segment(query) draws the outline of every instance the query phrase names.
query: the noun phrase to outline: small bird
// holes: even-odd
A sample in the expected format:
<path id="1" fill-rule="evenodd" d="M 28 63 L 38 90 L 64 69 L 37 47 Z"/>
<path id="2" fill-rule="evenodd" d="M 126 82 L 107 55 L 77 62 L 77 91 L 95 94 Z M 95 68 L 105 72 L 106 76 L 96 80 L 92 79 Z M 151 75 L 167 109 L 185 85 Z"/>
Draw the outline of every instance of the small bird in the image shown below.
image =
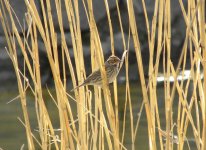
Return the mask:
<path id="1" fill-rule="evenodd" d="M 111 83 L 114 81 L 118 74 L 123 62 L 124 57 L 127 51 L 126 50 L 122 57 L 122 60 L 120 60 L 117 56 L 113 55 L 110 56 L 107 60 L 104 65 L 105 65 L 105 69 L 107 77 L 108 82 Z M 72 91 L 82 86 L 89 85 L 96 85 L 100 87 L 102 86 L 102 79 L 100 70 L 98 69 L 99 70 L 95 71 L 88 76 L 83 83 L 71 90 Z"/>

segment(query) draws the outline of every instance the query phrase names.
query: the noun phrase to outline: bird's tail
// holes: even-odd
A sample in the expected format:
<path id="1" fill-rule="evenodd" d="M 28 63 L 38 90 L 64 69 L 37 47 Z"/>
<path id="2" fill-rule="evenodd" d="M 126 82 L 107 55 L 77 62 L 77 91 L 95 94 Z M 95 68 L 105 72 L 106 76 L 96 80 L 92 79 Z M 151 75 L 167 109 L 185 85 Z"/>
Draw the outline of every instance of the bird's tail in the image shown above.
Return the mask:
<path id="1" fill-rule="evenodd" d="M 71 92 L 72 92 L 80 87 L 86 85 L 83 83 L 79 85 L 72 89 Z"/>

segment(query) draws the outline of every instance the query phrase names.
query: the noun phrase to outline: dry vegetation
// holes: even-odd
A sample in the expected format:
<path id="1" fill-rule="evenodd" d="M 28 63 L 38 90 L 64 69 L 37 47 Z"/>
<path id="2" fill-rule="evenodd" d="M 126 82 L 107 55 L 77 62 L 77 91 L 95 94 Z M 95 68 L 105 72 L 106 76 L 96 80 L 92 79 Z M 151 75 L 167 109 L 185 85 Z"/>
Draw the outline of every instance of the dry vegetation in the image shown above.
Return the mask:
<path id="1" fill-rule="evenodd" d="M 111 97 L 105 76 L 105 70 L 103 64 L 105 59 L 93 12 L 92 0 L 82 0 L 86 9 L 90 30 L 90 37 L 91 65 L 93 70 L 100 68 L 102 77 L 104 78 L 104 86 L 103 90 L 99 89 L 96 86 L 92 94 L 87 87 L 75 90 L 73 97 L 68 89 L 67 80 L 71 80 L 74 88 L 77 83 L 82 83 L 86 76 L 85 71 L 79 16 L 78 1 L 65 0 L 61 2 L 65 4 L 67 12 L 67 18 L 62 18 L 62 13 L 60 2 L 62 0 L 55 0 L 55 4 L 57 12 L 61 35 L 61 49 L 57 49 L 57 36 L 55 32 L 53 22 L 58 20 L 52 20 L 52 16 L 50 0 L 41 1 L 41 7 L 43 15 L 43 20 L 41 20 L 34 2 L 34 0 L 24 0 L 27 7 L 26 22 L 29 28 L 25 32 L 22 26 L 23 37 L 19 35 L 14 20 L 18 19 L 10 6 L 8 0 L 1 0 L 0 18 L 8 45 L 6 49 L 7 50 L 13 64 L 17 79 L 20 98 L 20 102 L 22 106 L 23 116 L 22 122 L 25 126 L 28 149 L 35 149 L 39 147 L 42 149 L 80 149 L 84 150 L 89 149 L 127 149 L 124 145 L 124 136 L 125 128 L 131 128 L 132 149 L 135 149 L 135 140 L 138 135 L 137 131 L 139 122 L 139 118 L 134 115 L 132 110 L 131 93 L 128 72 L 128 61 L 129 57 L 126 57 L 125 66 L 126 69 L 125 108 L 129 109 L 130 115 L 131 126 L 125 126 L 125 119 L 123 123 L 123 128 L 119 128 L 118 103 L 118 90 L 116 80 L 114 83 L 114 97 Z M 206 149 L 206 105 L 205 101 L 206 93 L 206 80 L 201 80 L 200 76 L 201 66 L 206 77 L 205 20 L 205 0 L 188 0 L 187 8 L 184 7 L 182 1 L 179 0 L 186 26 L 186 32 L 184 44 L 177 68 L 175 69 L 170 58 L 171 48 L 171 25 L 170 0 L 155 0 L 154 12 L 151 27 L 149 24 L 145 2 L 142 0 L 148 35 L 148 41 L 150 53 L 149 60 L 149 81 L 147 87 L 144 75 L 144 67 L 142 63 L 141 49 L 132 0 L 127 0 L 131 38 L 134 44 L 141 84 L 143 96 L 143 105 L 145 108 L 147 118 L 149 145 L 150 149 L 158 149 L 157 145 L 162 149 L 173 149 L 175 144 L 178 142 L 177 148 L 181 150 L 186 147 L 186 136 L 189 124 L 192 128 L 193 134 L 197 149 Z M 39 55 L 37 38 L 41 38 L 44 44 L 52 73 L 55 87 L 55 96 L 51 96 L 55 103 L 56 102 L 59 115 L 60 133 L 58 136 L 54 128 L 43 97 L 40 72 Z M 165 108 L 165 114 L 166 118 L 160 118 L 159 113 L 157 89 L 157 82 L 156 80 L 160 63 L 164 63 L 164 75 L 168 80 L 164 80 Z M 27 94 L 28 90 L 33 92 L 35 103 L 37 120 L 39 129 L 38 134 L 34 136 L 33 130 L 30 124 L 30 118 L 27 108 Z M 171 85 L 168 76 L 177 76 L 180 70 L 184 73 L 187 53 L 189 53 L 191 60 L 191 77 L 186 81 L 186 85 L 181 82 L 176 81 Z M 75 61 L 75 65 L 72 66 L 69 48 L 67 46 L 62 21 L 63 19 L 67 19 L 70 27 L 71 36 Z M 111 53 L 115 54 L 113 42 L 113 31 L 111 23 L 107 0 L 104 0 L 107 11 L 111 40 Z M 24 58 L 25 69 L 20 71 L 17 53 L 16 45 L 19 45 L 22 54 Z M 121 16 L 117 0 L 116 2 L 119 18 L 119 24 L 121 28 L 124 51 L 128 48 L 127 42 L 124 37 Z M 178 95 L 178 107 L 178 112 L 173 112 L 173 105 L 175 93 Z M 71 100 L 76 102 L 77 114 L 78 118 L 74 116 L 72 108 L 70 104 Z M 188 90 L 188 85 L 193 83 L 192 97 L 187 98 Z M 28 70 L 30 76 L 32 80 L 28 80 L 24 70 Z M 63 66 L 63 79 L 60 78 L 60 66 Z M 71 79 L 66 79 L 66 72 L 69 72 Z M 58 56 L 62 52 L 61 65 Z M 163 54 L 163 62 L 160 62 L 160 55 Z M 174 120 L 173 113 L 177 114 L 177 120 Z M 166 125 L 162 126 L 161 122 L 165 119 Z M 103 102 L 107 110 L 103 112 Z M 174 124 L 176 124 L 176 133 L 174 133 Z M 157 49 L 155 46 L 155 39 L 157 39 Z M 11 28 L 9 28 L 8 19 L 11 23 Z M 165 144 L 162 138 L 166 139 Z M 103 97 L 100 95 L 103 91 Z M 114 105 L 111 103 L 114 99 Z M 8 13 L 9 17 L 5 18 Z M 32 57 L 32 61 L 28 60 Z"/>

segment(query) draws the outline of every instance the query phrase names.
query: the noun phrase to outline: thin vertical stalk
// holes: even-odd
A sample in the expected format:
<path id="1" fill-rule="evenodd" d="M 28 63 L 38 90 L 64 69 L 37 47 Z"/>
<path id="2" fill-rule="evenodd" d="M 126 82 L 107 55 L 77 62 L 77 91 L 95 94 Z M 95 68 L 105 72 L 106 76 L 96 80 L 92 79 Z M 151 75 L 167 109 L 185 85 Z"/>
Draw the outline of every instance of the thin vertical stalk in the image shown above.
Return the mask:
<path id="1" fill-rule="evenodd" d="M 203 69 L 204 77 L 206 77 L 206 49 L 205 45 L 206 47 L 205 40 L 206 42 L 205 27 L 205 1 L 202 1 L 200 2 L 201 4 L 199 8 L 199 17 L 200 21 L 199 19 L 200 31 L 200 41 L 201 47 L 203 54 Z M 206 148 L 206 99 L 205 101 L 206 97 L 206 80 L 204 79 L 203 87 L 204 91 L 204 97 L 202 103 L 203 104 L 202 107 L 203 113 L 202 117 L 203 122 L 202 137 L 203 144 L 202 145 L 202 149 L 205 150 Z"/>
<path id="2" fill-rule="evenodd" d="M 136 54 L 136 58 L 137 60 L 140 77 L 141 85 L 142 86 L 143 98 L 144 99 L 146 112 L 148 124 L 148 133 L 150 144 L 150 149 L 156 149 L 156 144 L 154 136 L 154 127 L 152 123 L 152 119 L 151 112 L 149 104 L 149 99 L 147 93 L 147 89 L 145 84 L 145 80 L 143 68 L 141 53 L 140 45 L 138 36 L 136 24 L 134 12 L 133 3 L 131 0 L 128 0 L 127 3 L 128 8 L 129 20 L 131 31 L 133 38 L 134 46 Z"/>

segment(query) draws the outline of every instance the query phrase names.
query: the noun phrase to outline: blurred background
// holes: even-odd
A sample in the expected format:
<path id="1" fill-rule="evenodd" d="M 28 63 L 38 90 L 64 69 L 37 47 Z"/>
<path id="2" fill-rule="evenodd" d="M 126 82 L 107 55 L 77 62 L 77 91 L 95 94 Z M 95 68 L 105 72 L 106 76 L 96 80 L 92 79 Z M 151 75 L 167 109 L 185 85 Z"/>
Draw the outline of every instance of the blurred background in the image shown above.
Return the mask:
<path id="1" fill-rule="evenodd" d="M 172 35 L 171 46 L 172 47 L 171 54 L 171 59 L 175 65 L 178 60 L 184 40 L 185 36 L 185 24 L 180 7 L 178 0 L 171 0 L 171 31 Z M 95 20 L 96 21 L 100 37 L 105 56 L 106 60 L 110 54 L 111 56 L 111 47 L 109 29 L 108 21 L 105 8 L 104 1 L 102 0 L 93 0 L 93 5 Z M 0 69 L 0 89 L 8 86 L 12 88 L 17 87 L 13 85 L 16 84 L 16 77 L 9 57 L 5 49 L 7 46 L 6 39 L 1 24 L 0 25 Z M 148 38 L 146 25 L 145 18 L 143 10 L 141 1 L 134 1 L 134 7 L 135 13 L 141 48 L 143 61 L 145 69 L 145 75 L 147 75 L 147 66 L 149 62 L 149 57 Z M 90 31 L 87 19 L 83 5 L 82 0 L 79 0 L 80 24 L 81 22 L 82 41 L 84 53 L 85 63 L 88 74 L 91 68 L 90 59 Z M 109 0 L 108 2 L 110 10 L 111 17 L 111 21 L 113 26 L 115 54 L 121 56 L 123 52 L 123 46 L 116 5 L 116 0 Z M 39 47 L 40 57 L 40 64 L 42 76 L 42 84 L 48 83 L 51 78 L 50 68 L 42 39 L 39 39 L 38 43 Z M 25 22 L 26 8 L 24 0 L 9 0 L 10 4 L 14 10 L 22 26 L 24 26 Z M 129 21 L 126 0 L 119 0 L 119 3 L 125 36 L 126 42 L 128 38 L 129 26 Z M 63 24 L 67 42 L 70 52 L 70 56 L 73 57 L 72 43 L 69 29 L 69 25 L 67 19 L 65 7 L 62 1 L 62 14 L 65 19 Z M 59 25 L 57 19 L 56 10 L 54 0 L 51 0 L 51 5 L 54 23 L 55 32 L 57 32 L 58 42 L 58 47 L 61 47 L 61 37 L 59 29 Z M 155 0 L 145 0 L 150 26 L 151 24 L 154 11 Z M 130 68 L 135 65 L 136 68 L 136 59 L 132 40 L 130 40 L 129 59 L 130 64 Z M 131 79 L 138 80 L 138 75 L 136 69 L 134 69 L 130 69 L 135 72 L 129 74 Z M 20 62 L 23 62 L 23 58 L 21 52 L 17 50 Z M 37 13 L 41 14 L 41 8 L 40 4 L 37 0 L 36 3 L 39 12 Z M 17 25 L 18 29 L 20 33 L 22 32 L 21 28 Z M 187 5 L 187 1 L 183 0 L 186 7 Z M 26 25 L 25 29 L 26 31 L 28 27 Z M 189 61 L 189 57 L 187 60 Z"/>

